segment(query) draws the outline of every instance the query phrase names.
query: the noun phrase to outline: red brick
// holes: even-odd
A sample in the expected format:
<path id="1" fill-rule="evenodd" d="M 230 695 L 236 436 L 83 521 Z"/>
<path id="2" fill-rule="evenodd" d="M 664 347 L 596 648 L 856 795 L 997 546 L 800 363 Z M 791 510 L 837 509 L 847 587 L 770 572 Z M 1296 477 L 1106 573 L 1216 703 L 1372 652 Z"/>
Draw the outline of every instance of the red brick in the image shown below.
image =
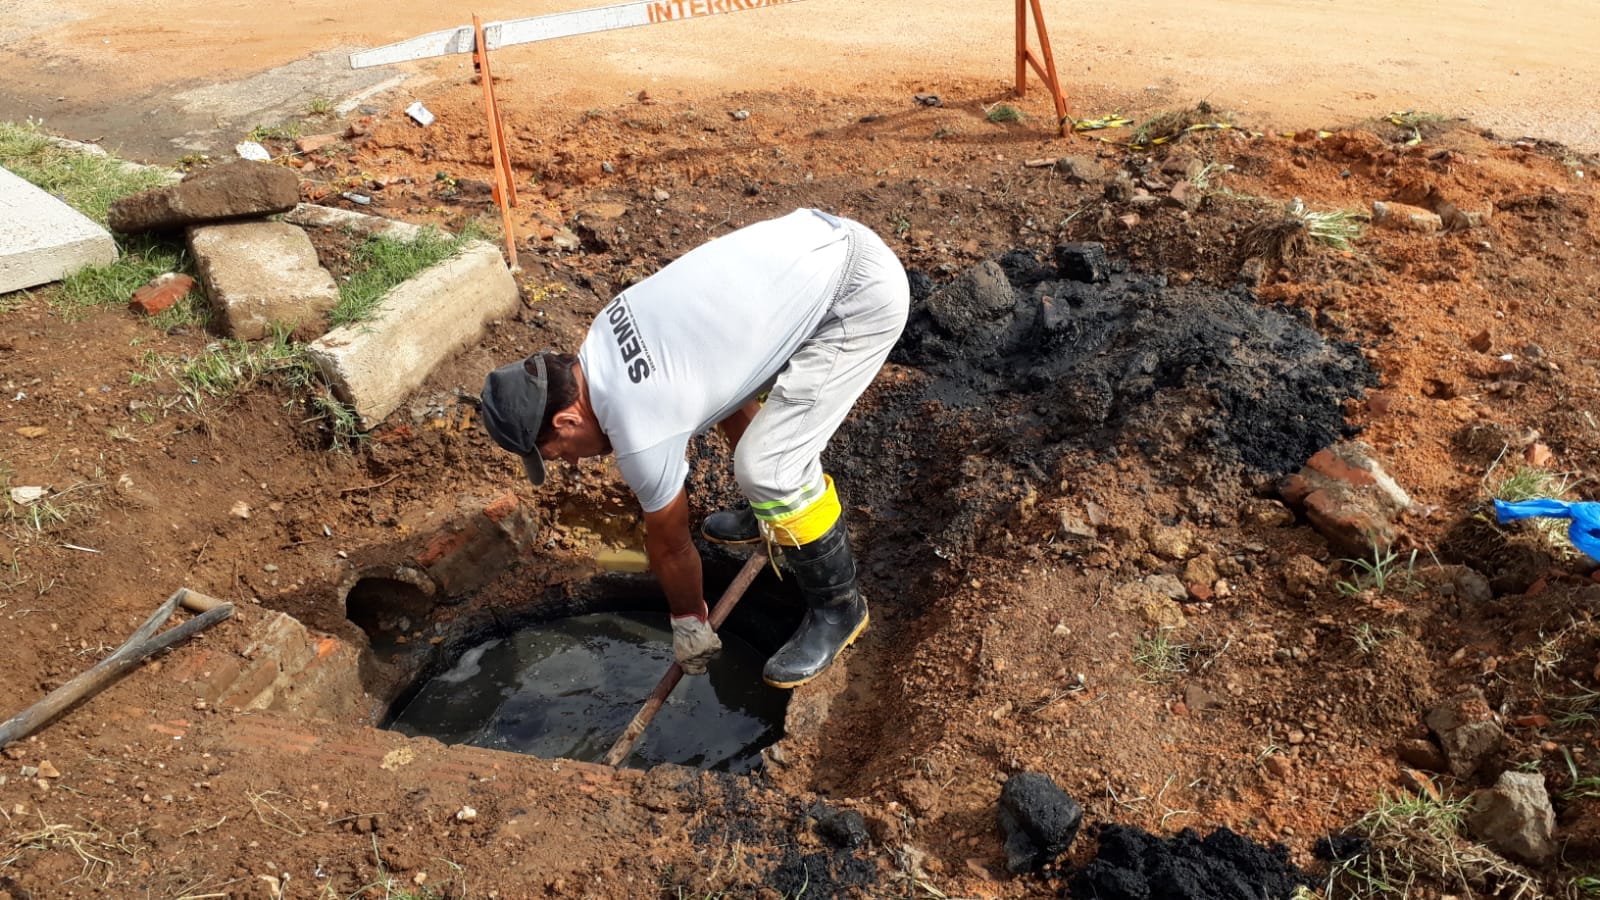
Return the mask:
<path id="1" fill-rule="evenodd" d="M 194 286 L 194 281 L 190 276 L 179 273 L 167 273 L 158 277 L 134 293 L 130 301 L 130 309 L 148 316 L 153 316 L 165 311 L 190 292 Z"/>
<path id="2" fill-rule="evenodd" d="M 493 500 L 483 509 L 483 513 L 492 521 L 498 523 L 513 512 L 520 503 L 514 492 L 508 491 Z"/>
<path id="3" fill-rule="evenodd" d="M 451 534 L 441 534 L 434 537 L 417 557 L 416 562 L 423 567 L 430 567 L 461 548 L 467 543 L 469 536 L 465 530 Z"/>
<path id="4" fill-rule="evenodd" d="M 1315 453 L 1307 463 L 1307 467 L 1332 479 L 1356 486 L 1374 486 L 1377 482 L 1370 472 L 1364 469 L 1352 466 L 1339 457 L 1329 449 L 1325 448 Z"/>
<path id="5" fill-rule="evenodd" d="M 296 142 L 296 149 L 302 153 L 311 153 L 325 148 L 341 139 L 341 135 L 332 133 L 326 133 L 299 138 Z"/>

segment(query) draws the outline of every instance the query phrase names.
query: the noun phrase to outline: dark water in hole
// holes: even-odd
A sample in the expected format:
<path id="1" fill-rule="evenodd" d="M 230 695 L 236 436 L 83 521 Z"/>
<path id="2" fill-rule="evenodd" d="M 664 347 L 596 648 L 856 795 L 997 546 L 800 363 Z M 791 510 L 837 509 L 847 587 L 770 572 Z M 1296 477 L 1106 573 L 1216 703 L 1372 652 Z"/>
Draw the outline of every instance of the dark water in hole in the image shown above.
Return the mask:
<path id="1" fill-rule="evenodd" d="M 463 743 L 544 757 L 600 761 L 672 662 L 671 637 L 660 614 L 600 613 L 536 623 L 507 637 L 489 639 L 467 649 L 452 668 L 427 680 L 408 704 L 394 713 L 389 727 L 408 735 L 427 735 L 449 744 Z M 742 773 L 756 767 L 760 749 L 780 738 L 787 693 L 764 684 L 760 675 L 766 656 L 733 634 L 723 631 L 723 651 L 705 676 L 684 676 L 624 764 L 639 768 L 664 763 Z"/>

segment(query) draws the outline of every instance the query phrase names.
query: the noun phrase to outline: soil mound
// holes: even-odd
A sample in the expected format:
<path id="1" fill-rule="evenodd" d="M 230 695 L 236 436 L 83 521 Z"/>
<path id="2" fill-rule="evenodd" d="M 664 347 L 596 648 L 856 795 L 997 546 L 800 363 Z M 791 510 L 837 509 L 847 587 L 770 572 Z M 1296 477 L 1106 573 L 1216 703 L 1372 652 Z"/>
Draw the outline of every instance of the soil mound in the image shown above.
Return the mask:
<path id="1" fill-rule="evenodd" d="M 1357 346 L 1323 339 L 1300 310 L 1262 305 L 1248 289 L 1169 284 L 1164 275 L 1101 271 L 1098 265 L 1082 265 L 1079 255 L 1064 256 L 1057 267 L 1044 266 L 1023 250 L 1000 259 L 983 264 L 944 287 L 930 291 L 926 279 L 914 280 L 925 295 L 918 301 L 895 359 L 938 374 L 932 395 L 952 407 L 993 406 L 999 398 L 1023 395 L 1008 426 L 1039 433 L 1048 458 L 1069 450 L 1113 447 L 1129 439 L 1147 455 L 1200 454 L 1215 463 L 1277 476 L 1297 469 L 1312 453 L 1355 431 L 1344 421 L 1343 404 L 1377 381 Z M 1062 272 L 1087 273 L 1098 282 L 1070 280 Z"/>
<path id="2" fill-rule="evenodd" d="M 1289 850 L 1281 844 L 1258 845 L 1222 826 L 1203 838 L 1191 828 L 1169 838 L 1158 838 L 1138 828 L 1107 823 L 1098 827 L 1098 856 L 1071 878 L 1069 897 L 1099 900 L 1278 900 L 1292 896 L 1297 886 L 1311 886 L 1312 880 L 1289 863 Z"/>

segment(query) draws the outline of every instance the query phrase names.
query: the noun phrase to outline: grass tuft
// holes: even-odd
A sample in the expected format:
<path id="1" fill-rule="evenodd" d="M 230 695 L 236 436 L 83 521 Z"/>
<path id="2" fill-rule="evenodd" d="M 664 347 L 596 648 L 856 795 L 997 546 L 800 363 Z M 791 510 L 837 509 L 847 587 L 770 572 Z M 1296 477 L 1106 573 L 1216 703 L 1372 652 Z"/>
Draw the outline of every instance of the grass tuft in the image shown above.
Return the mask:
<path id="1" fill-rule="evenodd" d="M 1139 679 L 1151 683 L 1167 683 L 1184 674 L 1188 668 L 1188 661 L 1192 653 L 1191 648 L 1172 639 L 1171 629 L 1161 628 L 1150 635 L 1143 635 L 1136 641 L 1131 660 L 1145 670 Z"/>
<path id="2" fill-rule="evenodd" d="M 986 109 L 986 119 L 991 122 L 997 123 L 1018 122 L 1023 121 L 1025 117 L 1024 113 L 1018 108 L 1006 103 L 998 103 Z"/>
<path id="3" fill-rule="evenodd" d="M 101 225 L 105 225 L 108 208 L 117 199 L 168 183 L 168 176 L 163 171 L 128 164 L 114 157 L 59 145 L 33 122 L 22 124 L 0 121 L 0 165 L 58 198 Z"/>
<path id="4" fill-rule="evenodd" d="M 1567 501 L 1574 499 L 1573 489 L 1584 480 L 1573 477 L 1570 473 L 1558 472 L 1539 467 L 1519 464 L 1505 473 L 1499 472 L 1501 460 L 1497 459 L 1484 476 L 1484 488 L 1492 498 L 1508 502 L 1518 502 L 1536 499 L 1551 499 Z M 1545 517 L 1535 517 L 1507 524 L 1535 535 L 1548 551 L 1561 560 L 1571 560 L 1580 555 L 1569 536 L 1569 521 Z M 1486 516 L 1494 520 L 1493 512 L 1485 512 Z"/>
<path id="5" fill-rule="evenodd" d="M 1287 207 L 1288 216 L 1303 223 L 1309 239 L 1341 251 L 1353 250 L 1353 241 L 1360 237 L 1363 227 L 1358 214 L 1346 210 L 1320 211 L 1310 210 L 1299 198 L 1295 198 Z"/>
<path id="6" fill-rule="evenodd" d="M 354 273 L 340 285 L 340 299 L 330 314 L 330 323 L 335 327 L 354 324 L 369 320 L 377 314 L 380 300 L 390 289 L 421 271 L 454 255 L 467 242 L 476 237 L 470 227 L 454 238 L 433 229 L 426 229 L 413 240 L 401 240 L 380 236 L 372 236 L 356 247 L 352 255 Z"/>
<path id="7" fill-rule="evenodd" d="M 1341 596 L 1353 596 L 1370 591 L 1377 595 L 1395 594 L 1406 595 L 1413 593 L 1423 585 L 1414 576 L 1418 551 L 1412 550 L 1405 558 L 1395 549 L 1382 549 L 1375 542 L 1371 549 L 1371 559 L 1345 559 L 1341 561 L 1350 565 L 1355 573 L 1350 580 L 1341 580 L 1335 586 Z"/>
<path id="8" fill-rule="evenodd" d="M 1439 887 L 1471 896 L 1486 883 L 1498 886 L 1495 896 L 1511 899 L 1540 897 L 1538 882 L 1531 874 L 1480 844 L 1462 837 L 1462 827 L 1470 800 L 1435 799 L 1425 795 L 1405 794 L 1395 798 L 1382 794 L 1373 810 L 1366 814 L 1350 831 L 1367 842 L 1364 852 L 1333 865 L 1323 893 L 1327 900 L 1370 900 L 1424 896 L 1423 888 Z"/>

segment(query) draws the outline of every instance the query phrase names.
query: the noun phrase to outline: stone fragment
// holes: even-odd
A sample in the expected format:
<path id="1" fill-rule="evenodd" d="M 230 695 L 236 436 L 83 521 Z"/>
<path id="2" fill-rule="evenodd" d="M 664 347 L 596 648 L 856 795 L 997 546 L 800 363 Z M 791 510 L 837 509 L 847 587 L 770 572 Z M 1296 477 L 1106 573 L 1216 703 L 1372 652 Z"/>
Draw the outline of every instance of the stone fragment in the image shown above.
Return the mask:
<path id="1" fill-rule="evenodd" d="M 336 133 L 325 133 L 323 134 L 311 135 L 297 139 L 295 143 L 297 151 L 303 154 L 316 152 L 324 149 L 340 140 L 343 135 Z"/>
<path id="2" fill-rule="evenodd" d="M 114 202 L 108 212 L 108 223 L 113 232 L 132 233 L 176 228 L 194 224 L 270 215 L 290 211 L 299 202 L 299 184 L 295 172 L 280 166 L 245 159 L 191 172 L 178 183 L 146 191 Z"/>
<path id="3" fill-rule="evenodd" d="M 1023 772 L 1011 776 L 1002 788 L 998 811 L 998 822 L 1003 834 L 1008 868 L 1013 873 L 1036 871 L 1066 852 L 1076 837 L 1082 818 L 1081 806 L 1058 787 L 1048 775 L 1032 772 Z"/>
<path id="4" fill-rule="evenodd" d="M 1077 184 L 1098 185 L 1106 179 L 1105 169 L 1097 159 L 1084 156 L 1067 156 L 1055 160 L 1054 165 L 1057 171 L 1061 172 L 1069 183 Z"/>
<path id="5" fill-rule="evenodd" d="M 1500 749 L 1503 739 L 1503 728 L 1480 691 L 1476 687 L 1453 696 L 1426 714 L 1425 722 L 1437 737 L 1449 763 L 1450 772 L 1458 777 L 1468 777 Z"/>
<path id="6" fill-rule="evenodd" d="M 1110 600 L 1118 611 L 1137 613 L 1151 625 L 1161 629 L 1176 630 L 1185 627 L 1187 622 L 1181 606 L 1170 594 L 1170 585 L 1154 586 L 1145 582 L 1126 582 L 1113 589 Z M 1178 582 L 1179 598 L 1186 596 L 1186 592 Z"/>
<path id="7" fill-rule="evenodd" d="M 1185 565 L 1183 573 L 1183 580 L 1185 584 L 1191 586 L 1200 585 L 1209 586 L 1214 584 L 1220 578 L 1215 559 L 1208 555 L 1200 555 L 1189 560 Z"/>
<path id="8" fill-rule="evenodd" d="M 1175 183 L 1167 196 L 1167 204 L 1190 211 L 1197 210 L 1204 198 L 1204 193 L 1198 186 L 1188 181 L 1180 181 Z"/>
<path id="9" fill-rule="evenodd" d="M 1358 441 L 1344 441 L 1318 451 L 1298 473 L 1287 477 L 1279 485 L 1279 491 L 1289 506 L 1303 509 L 1308 519 L 1338 552 L 1356 558 L 1368 558 L 1374 549 L 1387 550 L 1399 536 L 1394 518 L 1411 506 L 1411 499 L 1384 470 L 1370 446 Z"/>
<path id="10" fill-rule="evenodd" d="M 1403 740 L 1396 744 L 1394 752 L 1401 761 L 1414 768 L 1434 772 L 1442 773 L 1448 771 L 1449 762 L 1443 751 L 1431 741 L 1419 738 Z"/>
<path id="11" fill-rule="evenodd" d="M 987 326 L 1003 321 L 1014 311 L 1016 300 L 1015 292 L 997 260 L 989 259 L 967 270 L 950 283 L 937 289 L 927 300 L 927 309 L 938 326 L 953 337 L 964 338 Z"/>
<path id="12" fill-rule="evenodd" d="M 1058 515 L 1059 532 L 1062 537 L 1069 539 L 1094 539 L 1098 533 L 1097 529 L 1079 517 L 1067 510 L 1061 510 Z"/>
<path id="13" fill-rule="evenodd" d="M 57 281 L 86 266 L 108 264 L 116 260 L 118 253 L 115 242 L 107 231 L 57 198 L 7 170 L 0 167 L 0 295 Z"/>
<path id="14" fill-rule="evenodd" d="M 1240 516 L 1244 523 L 1263 527 L 1276 528 L 1287 527 L 1295 523 L 1295 514 L 1278 501 L 1267 498 L 1251 498 L 1242 504 Z"/>
<path id="15" fill-rule="evenodd" d="M 1291 596 L 1307 598 L 1316 594 L 1327 581 L 1327 569 L 1314 559 L 1303 554 L 1298 554 L 1285 561 L 1282 571 L 1286 590 Z"/>
<path id="16" fill-rule="evenodd" d="M 864 816 L 859 811 L 827 809 L 817 816 L 815 828 L 818 834 L 832 846 L 838 849 L 852 849 L 860 846 L 868 841 L 869 835 Z"/>
<path id="17" fill-rule="evenodd" d="M 1153 524 L 1146 528 L 1146 539 L 1149 543 L 1153 553 L 1166 560 L 1181 561 L 1193 556 L 1195 552 L 1195 536 L 1193 530 L 1185 526 L 1170 526 Z"/>
<path id="18" fill-rule="evenodd" d="M 1105 282 L 1111 274 L 1111 267 L 1104 245 L 1097 242 L 1064 242 L 1054 247 L 1054 260 L 1061 277 L 1068 280 L 1087 283 Z"/>
<path id="19" fill-rule="evenodd" d="M 194 280 L 186 274 L 169 272 L 157 277 L 134 293 L 129 304 L 131 310 L 147 316 L 154 316 L 173 306 L 177 301 L 187 295 L 194 288 Z"/>
<path id="20" fill-rule="evenodd" d="M 1428 210 L 1400 203 L 1375 201 L 1372 204 L 1372 220 L 1375 225 L 1392 229 L 1424 233 L 1433 233 L 1442 230 L 1443 223 L 1439 215 Z"/>
<path id="21" fill-rule="evenodd" d="M 272 336 L 275 325 L 291 331 L 303 325 L 313 326 L 319 334 L 328 312 L 337 304 L 340 294 L 331 274 L 322 267 L 308 235 L 300 228 L 289 223 L 263 221 L 201 226 L 189 231 L 189 244 L 202 283 L 228 334 L 240 340 L 258 340 Z"/>
<path id="22" fill-rule="evenodd" d="M 1534 772 L 1507 771 L 1502 773 L 1493 788 L 1476 792 L 1467 819 L 1468 829 L 1492 848 L 1513 860 L 1535 866 L 1543 866 L 1554 857 L 1556 850 L 1554 837 L 1555 815 L 1542 776 Z"/>

